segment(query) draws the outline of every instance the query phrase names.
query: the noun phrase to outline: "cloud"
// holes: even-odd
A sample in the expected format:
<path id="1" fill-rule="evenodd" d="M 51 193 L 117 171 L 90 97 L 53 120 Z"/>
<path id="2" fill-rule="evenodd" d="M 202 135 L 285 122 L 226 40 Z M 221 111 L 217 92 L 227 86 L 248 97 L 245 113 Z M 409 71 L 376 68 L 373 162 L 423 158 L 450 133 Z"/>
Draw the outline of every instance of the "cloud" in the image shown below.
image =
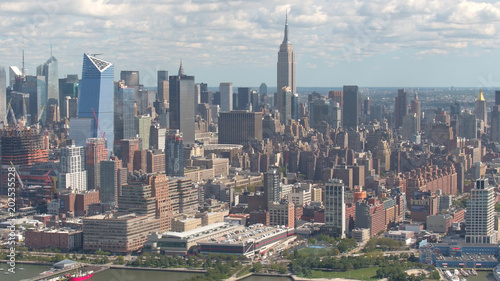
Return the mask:
<path id="1" fill-rule="evenodd" d="M 407 1 L 361 0 L 354 1 L 300 0 L 243 1 L 225 0 L 168 0 L 164 1 L 148 0 L 83 0 L 79 1 L 61 0 L 22 0 L 8 3 L 0 3 L 0 54 L 5 64 L 19 64 L 20 50 L 23 44 L 32 69 L 47 59 L 50 40 L 54 45 L 54 54 L 59 60 L 61 74 L 81 72 L 81 58 L 84 52 L 104 52 L 107 60 L 115 62 L 118 70 L 123 67 L 140 69 L 175 68 L 180 58 L 184 58 L 186 71 L 199 65 L 215 68 L 220 64 L 231 65 L 236 69 L 241 65 L 275 67 L 276 55 L 282 39 L 286 11 L 288 11 L 289 34 L 297 55 L 297 67 L 309 68 L 313 65 L 331 67 L 341 62 L 362 61 L 377 55 L 382 55 L 400 50 L 406 50 L 421 57 L 440 55 L 459 50 L 463 54 L 476 54 L 483 50 L 495 49 L 500 43 L 500 4 L 477 0 L 411 0 Z M 314 63 L 305 61 L 310 58 L 316 59 Z"/>

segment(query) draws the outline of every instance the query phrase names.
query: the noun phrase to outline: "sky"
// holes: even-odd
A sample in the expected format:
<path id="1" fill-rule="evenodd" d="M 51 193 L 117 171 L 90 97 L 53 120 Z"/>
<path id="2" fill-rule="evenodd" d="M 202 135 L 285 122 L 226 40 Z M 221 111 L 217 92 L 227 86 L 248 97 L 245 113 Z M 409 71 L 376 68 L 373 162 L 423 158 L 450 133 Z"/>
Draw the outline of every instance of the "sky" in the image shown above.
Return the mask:
<path id="1" fill-rule="evenodd" d="M 50 49 L 59 62 L 59 76 L 63 77 L 67 74 L 81 74 L 83 53 L 100 54 L 100 58 L 115 63 L 115 80 L 119 79 L 120 70 L 140 70 L 141 85 L 156 86 L 156 70 L 168 70 L 171 75 L 177 72 L 181 58 L 186 75 L 195 75 L 197 82 L 208 83 L 209 87 L 216 87 L 221 82 L 232 82 L 236 86 L 258 87 L 262 82 L 275 87 L 277 54 L 283 35 L 285 16 L 288 10 L 289 38 L 295 49 L 298 87 L 340 87 L 351 83 L 364 87 L 467 87 L 500 88 L 500 70 L 497 66 L 500 58 L 500 3 L 487 0 L 408 0 L 404 1 L 376 0 L 289 0 L 255 0 L 249 1 L 217 0 L 139 0 L 31 0 L 5 1 L 0 1 L 0 64 L 6 67 L 13 65 L 21 66 L 23 47 L 28 74 L 35 74 L 37 65 L 43 64 L 50 56 Z"/>

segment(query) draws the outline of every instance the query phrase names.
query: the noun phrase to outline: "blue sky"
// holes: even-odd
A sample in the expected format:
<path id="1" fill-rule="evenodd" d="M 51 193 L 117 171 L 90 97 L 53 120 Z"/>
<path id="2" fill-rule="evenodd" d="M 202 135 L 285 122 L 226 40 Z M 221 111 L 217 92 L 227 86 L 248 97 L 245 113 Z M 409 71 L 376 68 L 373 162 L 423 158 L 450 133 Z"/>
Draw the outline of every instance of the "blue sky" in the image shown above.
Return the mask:
<path id="1" fill-rule="evenodd" d="M 224 81 L 232 81 L 233 85 L 257 87 L 262 82 L 275 87 L 277 52 L 283 36 L 285 12 L 289 11 L 289 36 L 296 53 L 298 86 L 338 87 L 344 85 L 409 87 L 424 86 L 447 86 L 500 87 L 500 72 L 497 66 L 500 55 L 500 4 L 493 1 L 447 0 L 420 0 L 398 1 L 376 0 L 287 1 L 275 0 L 237 1 L 193 0 L 189 1 L 115 0 L 47 0 L 22 0 L 0 3 L 0 66 L 21 65 L 21 51 L 23 44 L 26 54 L 26 66 L 30 74 L 34 74 L 37 66 L 48 59 L 52 40 L 54 56 L 59 59 L 59 76 L 74 73 L 81 75 L 83 53 L 103 53 L 102 58 L 115 64 L 115 80 L 119 77 L 119 70 L 140 70 L 141 82 L 148 86 L 156 85 L 156 70 L 165 70 L 176 74 L 181 57 L 186 74 L 195 75 L 197 82 L 206 82 L 212 87 Z"/>

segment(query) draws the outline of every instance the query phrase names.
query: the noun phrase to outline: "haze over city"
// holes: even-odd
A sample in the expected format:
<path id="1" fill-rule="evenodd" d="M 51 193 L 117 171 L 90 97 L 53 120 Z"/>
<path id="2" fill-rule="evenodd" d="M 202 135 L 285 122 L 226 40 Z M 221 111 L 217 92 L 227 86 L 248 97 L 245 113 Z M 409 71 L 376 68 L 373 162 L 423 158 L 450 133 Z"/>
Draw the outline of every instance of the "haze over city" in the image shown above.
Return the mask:
<path id="1" fill-rule="evenodd" d="M 43 63 L 50 54 L 50 43 L 54 55 L 59 59 L 59 74 L 81 73 L 81 53 L 104 53 L 103 57 L 115 63 L 115 78 L 123 70 L 140 70 L 142 83 L 148 87 L 156 84 L 156 71 L 163 69 L 173 71 L 177 69 L 181 58 L 187 73 L 215 87 L 220 81 L 231 81 L 236 85 L 256 87 L 262 82 L 275 87 L 276 56 L 277 48 L 282 39 L 286 10 L 289 14 L 290 38 L 297 55 L 297 85 L 303 87 L 325 87 L 355 84 L 368 87 L 386 86 L 395 87 L 456 86 L 491 87 L 500 86 L 500 76 L 496 73 L 495 60 L 498 56 L 500 5 L 494 1 L 404 1 L 398 3 L 383 1 L 181 1 L 128 1 L 124 4 L 113 1 L 54 1 L 44 2 L 27 0 L 19 2 L 5 2 L 0 4 L 0 54 L 4 65 L 20 65 L 22 49 L 24 45 L 28 73 L 34 73 L 37 65 Z"/>

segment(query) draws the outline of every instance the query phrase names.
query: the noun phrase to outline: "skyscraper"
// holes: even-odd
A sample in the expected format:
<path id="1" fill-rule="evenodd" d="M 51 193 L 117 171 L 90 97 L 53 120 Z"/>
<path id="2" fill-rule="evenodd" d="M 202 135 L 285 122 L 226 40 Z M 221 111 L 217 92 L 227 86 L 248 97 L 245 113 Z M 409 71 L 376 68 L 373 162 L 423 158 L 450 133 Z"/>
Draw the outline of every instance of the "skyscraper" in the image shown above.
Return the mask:
<path id="1" fill-rule="evenodd" d="M 195 140 L 195 103 L 194 99 L 195 93 L 195 77 L 185 75 L 181 62 L 178 75 L 169 77 L 170 120 L 170 129 L 176 129 L 183 133 L 183 141 L 187 144 L 192 144 Z"/>
<path id="2" fill-rule="evenodd" d="M 101 138 L 88 138 L 86 145 L 86 167 L 88 178 L 88 189 L 99 189 L 100 181 L 100 165 L 101 161 L 107 160 L 108 154 L 105 145 L 106 140 Z"/>
<path id="3" fill-rule="evenodd" d="M 474 105 L 474 109 L 473 114 L 476 115 L 477 119 L 485 121 L 484 122 L 485 127 L 487 124 L 487 105 L 486 100 L 485 100 L 481 89 L 480 89 L 478 97 L 475 101 Z"/>
<path id="4" fill-rule="evenodd" d="M 6 77 L 6 72 L 4 67 L 0 65 L 0 122 L 4 122 L 6 121 L 7 111 L 6 98 L 7 100 L 6 93 L 6 86 L 7 88 L 6 82 L 7 84 Z"/>
<path id="5" fill-rule="evenodd" d="M 262 140 L 262 112 L 235 111 L 229 112 L 221 112 L 219 119 L 219 126 L 218 143 L 223 144 L 243 144 L 255 140 Z"/>
<path id="6" fill-rule="evenodd" d="M 420 131 L 421 129 L 421 119 L 421 104 L 418 98 L 418 94 L 416 92 L 414 98 L 411 102 L 410 105 L 410 113 L 416 114 L 417 120 L 417 131 Z"/>
<path id="7" fill-rule="evenodd" d="M 290 42 L 288 36 L 288 22 L 286 17 L 284 37 L 279 49 L 278 55 L 277 70 L 277 93 L 280 93 L 284 87 L 290 87 L 292 95 L 296 93 L 296 69 L 295 54 L 293 50 L 293 46 Z M 279 95 L 276 103 L 281 104 L 281 98 Z"/>
<path id="8" fill-rule="evenodd" d="M 169 82 L 168 71 L 165 71 L 161 70 L 157 72 L 158 101 L 169 103 Z"/>
<path id="9" fill-rule="evenodd" d="M 325 226 L 329 231 L 329 232 L 337 237 L 345 238 L 346 226 L 346 214 L 344 198 L 345 187 L 341 179 L 334 179 L 325 184 L 325 189 Z"/>
<path id="10" fill-rule="evenodd" d="M 496 142 L 500 142 L 500 105 L 494 105 L 492 109 L 491 118 L 491 122 L 490 120 L 491 126 L 491 140 Z M 496 91 L 499 93 L 500 95 L 500 92 Z"/>
<path id="11" fill-rule="evenodd" d="M 343 86 L 343 104 L 342 117 L 343 127 L 348 128 L 356 129 L 357 131 L 358 125 L 360 112 L 358 110 L 358 101 L 359 97 L 358 86 Z"/>
<path id="12" fill-rule="evenodd" d="M 239 87 L 238 90 L 238 108 L 237 106 L 236 110 L 246 110 L 248 109 L 250 104 L 252 103 L 251 90 L 249 87 Z"/>
<path id="13" fill-rule="evenodd" d="M 91 128 L 87 128 L 91 133 L 93 137 L 102 137 L 106 138 L 107 148 L 109 152 L 113 149 L 114 133 L 114 84 L 113 77 L 114 71 L 113 64 L 88 54 L 84 54 L 82 75 L 78 105 L 78 118 L 91 118 L 93 121 Z M 96 118 L 98 122 L 98 127 L 95 121 Z"/>
<path id="14" fill-rule="evenodd" d="M 280 104 L 277 104 L 277 108 L 280 113 L 281 123 L 285 124 L 289 124 L 291 119 L 292 119 L 292 100 L 293 94 L 290 87 L 284 87 L 277 93 L 278 99 L 275 100 Z"/>
<path id="15" fill-rule="evenodd" d="M 495 212 L 494 208 L 495 202 L 495 193 L 493 187 L 488 185 L 487 179 L 477 179 L 476 182 L 475 188 L 471 190 L 471 198 L 467 201 L 466 224 L 466 243 L 489 244 L 493 244 L 497 242 L 497 234 L 494 228 L 494 222 Z"/>
<path id="16" fill-rule="evenodd" d="M 59 187 L 64 189 L 71 188 L 74 190 L 82 191 L 87 190 L 87 171 L 85 171 L 85 149 L 81 146 L 77 146 L 72 145 L 61 148 L 60 153 L 60 158 L 61 170 L 60 170 L 58 183 Z"/>
<path id="17" fill-rule="evenodd" d="M 266 210 L 271 203 L 279 201 L 280 197 L 281 189 L 281 176 L 279 172 L 276 168 L 271 168 L 268 172 L 264 173 L 264 190 L 266 201 L 264 205 L 266 206 Z"/>
<path id="18" fill-rule="evenodd" d="M 232 82 L 223 82 L 219 84 L 220 100 L 220 105 L 221 111 L 232 111 L 233 109 L 233 93 Z"/>
<path id="19" fill-rule="evenodd" d="M 395 98 L 395 105 L 394 120 L 395 128 L 396 130 L 403 125 L 403 118 L 407 115 L 408 109 L 407 111 L 408 105 L 408 96 L 407 92 L 403 89 L 398 89 L 398 94 Z"/>
<path id="20" fill-rule="evenodd" d="M 183 152 L 184 154 L 183 145 L 183 134 L 178 131 L 180 130 L 171 130 L 166 138 L 165 151 L 165 167 L 167 176 L 176 177 L 184 177 L 184 159 Z"/>
<path id="21" fill-rule="evenodd" d="M 58 68 L 58 63 L 57 59 L 52 55 L 42 66 L 43 72 L 39 75 L 45 76 L 48 103 L 49 105 L 54 104 L 60 107 L 59 98 L 59 91 Z"/>
<path id="22" fill-rule="evenodd" d="M 100 162 L 100 174 L 102 175 L 100 179 L 100 199 L 101 203 L 110 205 L 111 206 L 117 206 L 121 186 L 127 184 L 127 169 L 122 167 L 122 161 L 114 157 L 114 158 Z"/>
<path id="23" fill-rule="evenodd" d="M 130 139 L 135 138 L 136 134 L 135 111 L 135 103 L 134 88 L 127 87 L 122 79 L 116 85 L 114 100 L 114 123 L 115 135 L 114 146 L 115 154 L 117 153 L 117 149 L 120 145 L 120 139 Z"/>

